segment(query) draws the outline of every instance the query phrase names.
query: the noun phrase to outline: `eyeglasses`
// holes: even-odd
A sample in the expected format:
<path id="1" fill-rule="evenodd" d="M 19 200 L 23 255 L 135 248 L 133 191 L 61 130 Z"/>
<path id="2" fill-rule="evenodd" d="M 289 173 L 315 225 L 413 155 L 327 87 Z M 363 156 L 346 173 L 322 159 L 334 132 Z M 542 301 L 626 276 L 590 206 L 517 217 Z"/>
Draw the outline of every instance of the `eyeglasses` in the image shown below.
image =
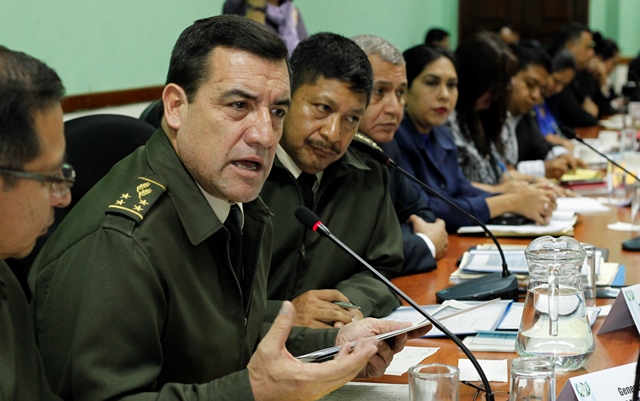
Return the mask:
<path id="1" fill-rule="evenodd" d="M 49 175 L 41 173 L 0 168 L 0 173 L 11 175 L 17 177 L 51 184 L 51 188 L 56 195 L 61 196 L 66 195 L 70 188 L 75 184 L 76 172 L 70 164 L 64 163 L 61 168 L 61 175 Z"/>

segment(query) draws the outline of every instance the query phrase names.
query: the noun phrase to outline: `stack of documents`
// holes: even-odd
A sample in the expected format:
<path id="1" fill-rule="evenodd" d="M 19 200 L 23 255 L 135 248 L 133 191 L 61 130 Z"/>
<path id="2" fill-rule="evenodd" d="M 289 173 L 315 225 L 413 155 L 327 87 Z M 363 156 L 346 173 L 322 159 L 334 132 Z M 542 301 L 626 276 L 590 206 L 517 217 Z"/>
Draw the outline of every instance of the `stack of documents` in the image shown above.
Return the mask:
<path id="1" fill-rule="evenodd" d="M 548 225 L 525 224 L 521 225 L 495 225 L 487 224 L 486 226 L 495 236 L 504 237 L 516 237 L 520 236 L 529 237 L 547 235 L 552 235 L 556 236 L 563 235 L 573 236 L 573 228 L 577 220 L 575 212 L 563 210 L 565 211 L 555 210 Z M 457 230 L 457 234 L 481 234 L 485 231 L 479 226 L 467 226 L 461 227 Z"/>

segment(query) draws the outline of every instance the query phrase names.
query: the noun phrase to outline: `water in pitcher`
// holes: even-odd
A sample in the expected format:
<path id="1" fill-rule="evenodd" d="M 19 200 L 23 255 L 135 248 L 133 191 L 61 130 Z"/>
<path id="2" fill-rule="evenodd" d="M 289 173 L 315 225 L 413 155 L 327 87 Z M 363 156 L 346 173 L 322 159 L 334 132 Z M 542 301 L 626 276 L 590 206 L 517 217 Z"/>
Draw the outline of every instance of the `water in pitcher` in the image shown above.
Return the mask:
<path id="1" fill-rule="evenodd" d="M 548 308 L 549 303 L 548 286 L 542 285 L 529 290 L 525 304 L 521 328 L 518 333 L 516 345 L 516 350 L 520 356 L 542 356 L 554 358 L 556 366 L 556 371 L 567 371 L 580 369 L 594 350 L 594 343 L 587 317 L 584 301 L 581 290 L 574 287 L 559 285 L 558 302 L 557 336 L 551 335 L 549 330 L 550 322 Z"/>
<path id="2" fill-rule="evenodd" d="M 530 278 L 520 327 L 516 343 L 516 350 L 520 356 L 541 356 L 553 358 L 558 372 L 580 369 L 594 350 L 594 343 L 587 315 L 580 271 L 586 253 L 579 243 L 572 238 L 566 237 L 555 238 L 546 236 L 534 240 L 525 252 L 529 266 Z"/>

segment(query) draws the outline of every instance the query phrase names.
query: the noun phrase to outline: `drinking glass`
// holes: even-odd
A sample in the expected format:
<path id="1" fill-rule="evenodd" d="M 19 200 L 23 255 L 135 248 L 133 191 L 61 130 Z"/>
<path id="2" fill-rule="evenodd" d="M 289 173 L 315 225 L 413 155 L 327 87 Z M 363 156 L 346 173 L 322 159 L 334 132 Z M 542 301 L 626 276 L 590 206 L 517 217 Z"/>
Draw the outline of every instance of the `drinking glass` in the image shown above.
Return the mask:
<path id="1" fill-rule="evenodd" d="M 514 359 L 511 364 L 510 397 L 510 401 L 523 401 L 527 400 L 546 401 L 555 401 L 556 385 L 554 362 L 548 358 L 540 357 L 527 357 Z"/>
<path id="2" fill-rule="evenodd" d="M 409 387 L 410 401 L 458 401 L 459 381 L 459 369 L 453 366 L 435 363 L 414 366 L 409 369 Z"/>
<path id="3" fill-rule="evenodd" d="M 638 211 L 640 207 L 640 184 L 634 182 L 633 189 L 631 207 L 631 219 L 632 231 L 635 231 L 635 223 Z"/>

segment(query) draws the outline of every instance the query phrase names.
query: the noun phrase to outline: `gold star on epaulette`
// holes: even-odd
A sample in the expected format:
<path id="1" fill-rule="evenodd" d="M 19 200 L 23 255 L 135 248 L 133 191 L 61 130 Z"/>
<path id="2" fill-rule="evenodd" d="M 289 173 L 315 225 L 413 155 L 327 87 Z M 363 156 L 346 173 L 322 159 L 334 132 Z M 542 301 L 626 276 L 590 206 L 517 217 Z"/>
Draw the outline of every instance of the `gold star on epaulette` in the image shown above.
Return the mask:
<path id="1" fill-rule="evenodd" d="M 139 177 L 133 185 L 137 198 L 130 196 L 131 191 L 121 194 L 119 198 L 107 207 L 107 213 L 118 213 L 134 219 L 138 222 L 144 219 L 144 216 L 160 196 L 166 191 L 166 187 L 162 184 L 153 179 L 145 177 Z"/>

